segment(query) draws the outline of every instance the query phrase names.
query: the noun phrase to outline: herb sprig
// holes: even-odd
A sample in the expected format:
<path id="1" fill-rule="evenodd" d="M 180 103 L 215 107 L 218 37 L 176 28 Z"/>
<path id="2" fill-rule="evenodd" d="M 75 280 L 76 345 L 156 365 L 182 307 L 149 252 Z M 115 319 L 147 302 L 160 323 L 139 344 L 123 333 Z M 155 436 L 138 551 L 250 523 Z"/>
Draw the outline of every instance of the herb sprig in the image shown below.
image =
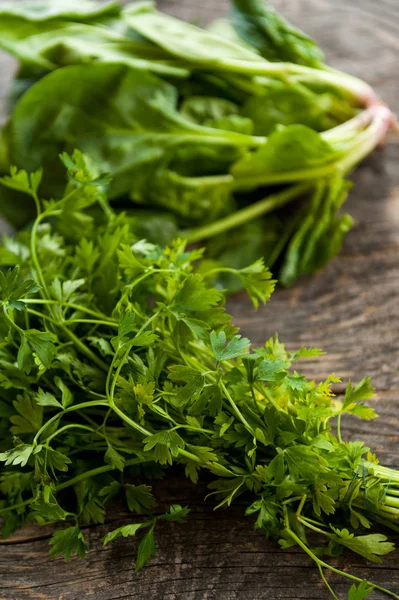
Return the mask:
<path id="1" fill-rule="evenodd" d="M 115 214 L 106 201 L 107 178 L 92 170 L 84 156 L 77 152 L 61 156 L 69 175 L 68 192 L 61 200 L 42 201 L 37 192 L 42 174 L 14 170 L 0 181 L 3 185 L 23 191 L 36 204 L 37 216 L 32 226 L 0 246 L 1 329 L 0 454 L 0 515 L 4 518 L 3 535 L 9 535 L 26 522 L 66 524 L 51 537 L 51 555 L 69 558 L 74 554 L 84 557 L 88 547 L 80 524 L 103 522 L 114 497 L 124 497 L 130 512 L 142 516 L 104 536 L 104 545 L 119 537 L 141 536 L 135 568 L 142 568 L 155 552 L 155 532 L 158 519 L 182 523 L 190 510 L 177 504 L 161 515 L 150 486 L 151 476 L 162 476 L 171 465 L 178 465 L 195 484 L 203 474 L 211 478 L 209 496 L 217 507 L 228 506 L 240 496 L 247 505 L 246 514 L 255 517 L 255 528 L 278 540 L 283 549 L 297 544 L 313 559 L 333 599 L 338 597 L 324 576 L 327 569 L 354 581 L 349 599 L 365 598 L 376 588 L 397 599 L 397 594 L 329 565 L 327 557 L 349 549 L 376 563 L 394 547 L 378 530 L 379 524 L 399 530 L 399 473 L 378 465 L 378 460 L 362 442 L 344 442 L 340 428 L 341 415 L 352 414 L 365 419 L 375 418 L 374 410 L 364 404 L 374 394 L 369 379 L 348 387 L 344 399 L 335 398 L 331 386 L 340 379 L 332 375 L 319 384 L 308 380 L 296 370 L 297 360 L 321 354 L 317 348 L 288 352 L 276 336 L 255 350 L 248 339 L 241 337 L 224 308 L 225 294 L 211 284 L 216 266 L 202 259 L 202 250 L 187 250 L 181 239 L 164 248 L 138 238 L 123 214 Z M 247 290 L 255 305 L 268 300 L 275 284 L 261 260 L 247 268 L 230 271 Z M 325 543 L 315 549 L 306 536 L 316 533 Z M 338 420 L 338 433 L 332 430 Z"/>
<path id="2" fill-rule="evenodd" d="M 112 176 L 108 197 L 132 213 L 137 227 L 150 242 L 167 244 L 177 236 L 193 241 L 207 241 L 207 255 L 221 266 L 239 269 L 261 257 L 283 285 L 290 285 L 300 276 L 318 270 L 339 252 L 344 235 L 353 227 L 349 214 L 338 214 L 350 188 L 346 180 L 352 169 L 383 141 L 393 117 L 366 82 L 327 67 L 316 43 L 289 23 L 262 0 L 233 0 L 229 18 L 202 29 L 158 12 L 150 1 L 121 6 L 117 3 L 43 1 L 32 10 L 31 2 L 7 3 L 0 8 L 0 47 L 18 58 L 21 68 L 12 86 L 9 119 L 0 134 L 0 172 L 7 173 L 12 164 L 29 171 L 45 168 L 40 192 L 47 197 L 62 195 L 65 180 L 56 155 L 79 148 Z M 34 217 L 32 207 L 14 189 L 0 194 L 0 211 L 18 228 Z M 225 272 L 220 275 L 221 284 L 233 289 L 241 284 Z"/>

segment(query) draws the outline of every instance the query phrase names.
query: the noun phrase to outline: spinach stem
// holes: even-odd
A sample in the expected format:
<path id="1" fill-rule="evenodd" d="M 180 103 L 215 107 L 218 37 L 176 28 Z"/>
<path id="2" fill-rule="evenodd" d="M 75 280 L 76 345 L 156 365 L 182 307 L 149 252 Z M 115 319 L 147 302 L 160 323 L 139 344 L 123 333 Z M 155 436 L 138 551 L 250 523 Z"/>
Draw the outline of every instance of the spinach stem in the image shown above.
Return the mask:
<path id="1" fill-rule="evenodd" d="M 269 213 L 274 210 L 283 206 L 291 201 L 295 198 L 304 194 L 312 190 L 314 186 L 314 182 L 308 182 L 289 187 L 275 194 L 269 196 L 249 206 L 235 212 L 219 220 L 191 230 L 182 231 L 182 236 L 186 239 L 188 243 L 193 243 L 202 240 L 210 238 L 242 225 L 252 220 Z"/>

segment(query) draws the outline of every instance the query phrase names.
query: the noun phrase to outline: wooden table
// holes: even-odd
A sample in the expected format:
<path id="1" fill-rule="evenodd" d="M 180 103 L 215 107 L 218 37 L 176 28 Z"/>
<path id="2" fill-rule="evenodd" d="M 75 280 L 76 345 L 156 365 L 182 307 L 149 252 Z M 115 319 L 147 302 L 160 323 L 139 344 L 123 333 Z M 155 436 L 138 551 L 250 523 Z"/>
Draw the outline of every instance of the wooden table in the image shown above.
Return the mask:
<path id="1" fill-rule="evenodd" d="M 0 542 L 0 600 L 80 600 L 85 597 L 100 600 L 271 600 L 326 599 L 329 595 L 319 580 L 319 573 L 300 550 L 280 552 L 275 543 L 265 541 L 262 535 L 251 530 L 251 522 L 244 517 L 241 505 L 214 513 L 210 504 L 204 503 L 205 485 L 193 487 L 175 472 L 156 489 L 165 504 L 175 501 L 189 504 L 193 512 L 185 526 L 167 525 L 158 534 L 158 554 L 142 572 L 134 574 L 135 541 L 123 540 L 102 550 L 100 539 L 104 532 L 129 521 L 129 516 L 116 510 L 104 526 L 89 527 L 85 530 L 91 549 L 85 561 L 74 559 L 67 563 L 60 559 L 50 561 L 47 554 L 50 529 L 27 528 L 10 539 Z M 304 364 L 305 374 L 320 379 L 332 371 L 347 379 L 359 380 L 365 375 L 371 375 L 378 392 L 375 404 L 380 417 L 378 422 L 364 423 L 351 418 L 344 421 L 347 439 L 361 438 L 376 451 L 384 463 L 399 466 L 399 151 L 398 136 L 392 134 L 384 149 L 376 152 L 355 174 L 356 186 L 346 207 L 356 220 L 355 229 L 348 235 L 342 253 L 323 272 L 302 280 L 289 290 L 278 290 L 269 304 L 255 314 L 244 296 L 230 300 L 230 307 L 244 332 L 259 344 L 277 330 L 290 349 L 302 345 L 323 347 L 327 355 Z M 274 0 L 274 5 L 321 43 L 331 64 L 366 79 L 398 113 L 399 0 Z M 336 564 L 399 593 L 399 566 L 398 553 L 387 558 L 382 565 L 373 565 L 347 552 Z M 223 14 L 227 4 L 221 0 L 167 0 L 159 3 L 162 8 L 189 19 L 201 14 L 209 18 Z M 4 96 L 12 62 L 0 57 L 0 96 Z M 344 597 L 348 586 L 341 578 L 331 577 L 337 592 Z M 369 598 L 383 598 L 377 592 Z"/>

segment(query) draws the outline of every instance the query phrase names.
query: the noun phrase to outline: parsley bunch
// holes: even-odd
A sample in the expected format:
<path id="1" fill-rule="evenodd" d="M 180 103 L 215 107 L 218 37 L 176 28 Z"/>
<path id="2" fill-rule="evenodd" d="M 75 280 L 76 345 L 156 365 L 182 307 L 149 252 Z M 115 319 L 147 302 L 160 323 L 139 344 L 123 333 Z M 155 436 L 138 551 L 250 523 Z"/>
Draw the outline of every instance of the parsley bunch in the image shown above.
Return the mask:
<path id="1" fill-rule="evenodd" d="M 344 235 L 352 228 L 352 217 L 339 213 L 350 187 L 346 179 L 351 170 L 383 140 L 393 117 L 368 85 L 355 77 L 329 68 L 315 42 L 290 24 L 264 0 L 233 0 L 229 19 L 215 22 L 205 30 L 157 11 L 152 2 L 135 2 L 122 7 L 116 2 L 43 0 L 1 3 L 0 12 L 0 47 L 17 58 L 21 66 L 11 88 L 8 121 L 0 133 L 0 173 L 5 174 L 12 164 L 29 171 L 45 168 L 40 192 L 46 197 L 61 196 L 65 178 L 56 155 L 79 148 L 112 175 L 108 198 L 141 218 L 151 218 L 145 237 L 154 243 L 166 244 L 179 235 L 190 242 L 207 241 L 207 256 L 228 268 L 240 269 L 262 257 L 282 285 L 291 285 L 297 277 L 318 270 L 339 252 Z M 0 211 L 18 228 L 33 216 L 30 206 L 16 191 L 1 190 Z M 222 283 L 233 290 L 240 284 L 226 272 L 221 274 Z"/>
<path id="2" fill-rule="evenodd" d="M 383 468 L 362 442 L 346 442 L 341 438 L 340 419 L 346 413 L 370 420 L 377 415 L 363 403 L 373 395 L 369 379 L 348 387 L 343 399 L 334 398 L 331 385 L 340 380 L 333 375 L 318 384 L 308 380 L 294 368 L 299 359 L 321 354 L 317 348 L 288 353 L 276 336 L 254 350 L 248 339 L 241 337 L 224 308 L 225 294 L 211 284 L 218 268 L 202 258 L 202 250 L 186 250 L 184 241 L 178 239 L 165 249 L 137 237 L 135 223 L 110 208 L 105 194 L 109 179 L 91 170 L 84 155 L 61 156 L 69 177 L 66 196 L 59 200 L 42 201 L 37 194 L 42 172 L 12 171 L 1 184 L 29 195 L 38 213 L 32 227 L 4 240 L 0 250 L 1 328 L 0 363 L 0 429 L 1 433 L 0 514 L 4 519 L 3 536 L 9 535 L 25 523 L 65 523 L 51 536 L 51 556 L 86 555 L 87 545 L 80 524 L 102 523 L 114 497 L 124 497 L 130 512 L 145 516 L 105 535 L 104 545 L 116 538 L 141 535 L 136 565 L 139 570 L 155 552 L 154 530 L 159 519 L 182 523 L 190 509 L 176 504 L 160 515 L 149 483 L 153 474 L 162 475 L 175 463 L 195 484 L 201 475 L 210 477 L 209 496 L 218 508 L 227 506 L 241 496 L 256 528 L 286 547 L 298 545 L 314 560 L 330 593 L 337 599 L 324 574 L 327 568 L 354 581 L 349 598 L 364 599 L 375 587 L 398 599 L 398 595 L 330 566 L 325 558 L 348 548 L 373 562 L 394 549 L 384 534 L 366 532 L 380 524 L 397 530 L 399 521 L 399 473 Z M 230 271 L 246 289 L 255 306 L 269 298 L 275 283 L 260 260 L 248 267 Z M 307 536 L 315 532 L 326 542 L 314 549 Z M 337 435 L 333 434 L 333 421 L 337 423 Z"/>

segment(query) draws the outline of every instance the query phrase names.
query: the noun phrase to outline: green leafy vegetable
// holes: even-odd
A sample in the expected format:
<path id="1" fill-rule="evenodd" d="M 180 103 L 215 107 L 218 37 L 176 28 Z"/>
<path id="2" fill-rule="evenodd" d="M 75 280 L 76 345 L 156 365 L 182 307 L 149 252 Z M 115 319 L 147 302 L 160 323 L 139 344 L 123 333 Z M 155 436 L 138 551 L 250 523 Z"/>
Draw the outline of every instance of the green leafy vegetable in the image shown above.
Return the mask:
<path id="1" fill-rule="evenodd" d="M 183 523 L 189 512 L 189 508 L 178 505 L 172 505 L 167 513 L 156 517 L 152 517 L 151 520 L 140 523 L 126 525 L 108 533 L 103 539 L 103 545 L 105 546 L 119 537 L 134 537 L 139 530 L 149 528 L 140 542 L 138 546 L 136 562 L 136 571 L 140 570 L 156 553 L 154 530 L 159 519 Z M 152 503 L 148 508 L 150 508 Z"/>
<path id="2" fill-rule="evenodd" d="M 0 15 L 12 15 L 31 22 L 49 20 L 62 17 L 72 21 L 86 19 L 98 18 L 104 15 L 119 13 L 119 7 L 118 3 L 112 0 L 100 4 L 91 0 L 57 0 L 57 4 L 50 3 L 46 0 L 39 0 L 34 2 L 24 2 L 16 5 L 12 2 L 3 2 L 0 8 Z"/>
<path id="3" fill-rule="evenodd" d="M 323 55 L 314 41 L 305 34 L 290 24 L 271 7 L 268 2 L 261 0 L 233 0 L 232 23 L 240 37 L 256 48 L 260 54 L 269 60 L 302 64 L 314 67 L 321 67 L 323 62 Z"/>
<path id="4" fill-rule="evenodd" d="M 334 540 L 338 543 L 344 545 L 354 551 L 363 556 L 368 560 L 378 563 L 382 562 L 379 557 L 387 554 L 393 551 L 394 546 L 391 542 L 387 542 L 387 536 L 380 534 L 373 534 L 360 536 L 356 536 L 348 531 L 347 529 L 340 530 L 333 528 L 335 535 Z"/>
<path id="5" fill-rule="evenodd" d="M 119 528 L 109 533 L 102 539 L 104 546 L 113 541 L 119 537 L 124 537 L 135 536 L 138 530 L 142 528 L 147 526 L 147 523 L 140 523 L 136 524 L 130 524 Z"/>
<path id="6" fill-rule="evenodd" d="M 154 535 L 152 527 L 145 535 L 139 544 L 136 562 L 136 571 L 141 570 L 151 557 L 152 558 L 156 553 L 156 548 Z"/>
<path id="7" fill-rule="evenodd" d="M 132 3 L 122 7 L 116 2 L 70 1 L 25 1 L 1 5 L 0 47 L 17 57 L 21 65 L 11 90 L 9 120 L 0 132 L 0 173 L 4 174 L 0 197 L 0 212 L 18 228 L 34 218 L 33 205 L 22 195 L 58 197 L 87 176 L 87 169 L 77 157 L 66 159 L 77 148 L 89 156 L 95 189 L 87 190 L 85 203 L 94 202 L 94 194 L 102 194 L 107 186 L 109 199 L 126 210 L 138 236 L 150 242 L 168 244 L 177 236 L 193 241 L 209 240 L 207 256 L 226 268 L 241 270 L 262 258 L 283 285 L 291 285 L 297 277 L 320 269 L 339 252 L 344 236 L 353 225 L 349 215 L 336 215 L 347 196 L 346 178 L 353 167 L 380 143 L 391 123 L 391 114 L 365 82 L 327 67 L 315 42 L 289 23 L 262 0 L 233 1 L 229 23 L 203 29 L 158 12 L 152 3 Z M 267 298 L 271 287 L 253 294 L 249 273 L 231 277 L 227 271 L 218 274 L 218 284 L 232 290 L 245 286 L 255 305 Z M 89 219 L 71 199 L 64 211 L 70 212 L 68 225 L 80 239 Z M 57 157 L 61 153 L 68 170 L 67 186 L 62 166 Z M 28 370 L 31 360 L 26 351 L 20 356 Z M 17 165 L 19 172 L 8 176 L 11 165 Z"/>
<path id="8" fill-rule="evenodd" d="M 87 551 L 87 547 L 82 531 L 77 527 L 71 527 L 66 529 L 54 532 L 50 541 L 51 546 L 50 554 L 52 557 L 63 556 L 68 561 L 71 557 L 71 555 L 76 553 L 80 558 L 84 558 Z"/>
<path id="9" fill-rule="evenodd" d="M 373 396 L 369 379 L 349 385 L 342 401 L 334 397 L 331 386 L 338 379 L 333 375 L 317 385 L 292 368 L 298 359 L 320 355 L 320 350 L 305 348 L 289 353 L 276 336 L 255 350 L 248 339 L 239 335 L 224 307 L 225 294 L 211 284 L 215 276 L 226 271 L 243 283 L 255 303 L 268 300 L 274 284 L 262 261 L 233 270 L 202 259 L 202 250 L 187 250 L 185 242 L 178 238 L 166 248 L 137 238 L 135 224 L 108 206 L 103 175 L 80 153 L 61 158 L 70 176 L 67 193 L 58 200 L 45 201 L 31 189 L 32 178 L 15 170 L 3 183 L 8 186 L 25 182 L 25 192 L 37 208 L 37 216 L 31 227 L 18 233 L 11 245 L 6 237 L 4 248 L 13 249 L 12 266 L 1 270 L 0 322 L 1 344 L 0 428 L 2 433 L 0 459 L 0 515 L 5 518 L 3 535 L 9 535 L 26 522 L 41 524 L 62 523 L 51 538 L 51 556 L 84 556 L 88 549 L 81 527 L 89 523 L 104 523 L 114 497 L 123 498 L 136 519 L 104 535 L 104 546 L 117 539 L 138 537 L 136 569 L 142 568 L 156 553 L 155 532 L 159 521 L 183 523 L 190 508 L 174 504 L 164 513 L 151 486 L 152 475 L 163 476 L 172 464 L 194 482 L 208 473 L 210 494 L 217 507 L 229 506 L 240 496 L 256 529 L 278 541 L 283 548 L 298 544 L 323 571 L 332 567 L 320 557 L 345 548 L 378 563 L 394 546 L 377 530 L 380 523 L 397 530 L 399 473 L 383 467 L 361 442 L 345 442 L 341 437 L 340 420 L 347 412 L 368 420 L 374 414 L 362 404 Z M 351 598 L 365 598 L 371 589 L 386 591 L 383 587 L 351 576 L 359 585 L 349 592 Z M 304 534 L 309 530 L 320 536 L 326 545 L 314 549 Z M 84 236 L 76 237 L 74 229 L 76 210 L 85 226 Z M 338 419 L 338 435 L 333 435 L 334 418 Z"/>
<path id="10" fill-rule="evenodd" d="M 362 582 L 357 587 L 354 585 L 351 586 L 348 596 L 348 600 L 363 600 L 369 596 L 372 592 L 374 588 L 373 587 L 368 585 L 366 582 Z"/>
<path id="11" fill-rule="evenodd" d="M 226 347 L 226 334 L 223 330 L 217 334 L 214 330 L 210 335 L 211 344 L 215 358 L 219 361 L 230 360 L 243 355 L 248 349 L 250 344 L 249 340 L 238 335 L 234 336 L 234 338 L 230 340 Z"/>

